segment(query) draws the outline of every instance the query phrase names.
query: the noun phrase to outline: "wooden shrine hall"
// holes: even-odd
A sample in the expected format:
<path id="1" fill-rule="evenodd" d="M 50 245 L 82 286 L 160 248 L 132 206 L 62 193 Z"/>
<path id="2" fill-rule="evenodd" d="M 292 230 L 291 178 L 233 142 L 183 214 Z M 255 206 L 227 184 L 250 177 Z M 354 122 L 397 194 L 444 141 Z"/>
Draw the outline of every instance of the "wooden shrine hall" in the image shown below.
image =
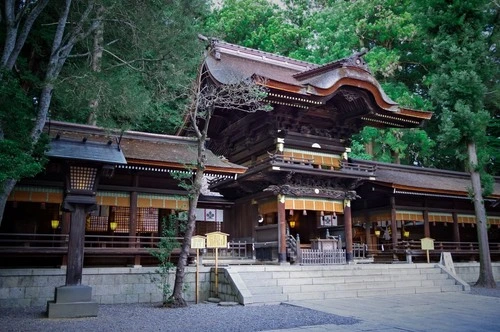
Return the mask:
<path id="1" fill-rule="evenodd" d="M 349 157 L 351 135 L 360 131 L 364 126 L 404 128 L 418 127 L 431 118 L 432 113 L 402 107 L 390 99 L 370 72 L 360 54 L 321 66 L 214 40 L 208 50 L 204 66 L 203 84 L 231 84 L 238 80 L 252 79 L 269 90 L 267 100 L 274 109 L 270 112 L 247 113 L 220 109 L 216 111 L 211 122 L 209 148 L 218 155 L 223 155 L 231 162 L 248 167 L 247 171 L 236 179 L 220 179 L 210 187 L 235 203 L 224 226 L 224 231 L 235 237 L 252 240 L 255 244 L 258 258 L 285 261 L 295 255 L 299 238 L 301 246 L 319 248 L 330 238 L 335 241 L 330 247 L 345 248 L 346 262 L 357 256 L 353 250 L 360 247 L 377 254 L 383 246 L 388 251 L 396 251 L 399 242 L 433 236 L 446 241 L 476 240 L 475 233 L 457 229 L 457 224 L 471 226 L 475 220 L 473 208 L 467 198 L 468 179 L 466 174 L 353 160 Z M 499 224 L 498 198 L 500 198 L 500 187 L 497 179 L 494 196 L 486 199 L 490 225 Z M 445 227 L 450 223 L 449 233 L 433 226 L 437 224 Z M 377 236 L 383 228 L 385 237 Z"/>
<path id="2" fill-rule="evenodd" d="M 434 237 L 437 248 L 458 253 L 466 260 L 478 254 L 474 210 L 466 192 L 470 181 L 466 173 L 357 160 L 349 158 L 351 137 L 365 126 L 407 128 L 421 127 L 432 113 L 402 107 L 389 98 L 369 70 L 360 53 L 322 66 L 218 41 L 213 39 L 204 60 L 201 84 L 222 85 L 252 79 L 269 91 L 266 100 L 273 108 L 268 112 L 249 113 L 217 108 L 210 123 L 207 148 L 207 185 L 198 204 L 196 235 L 218 230 L 229 234 L 231 241 L 246 244 L 257 260 L 300 263 L 299 250 L 332 248 L 344 252 L 344 262 L 389 253 L 394 260 L 412 249 L 418 255 L 417 244 L 422 237 Z M 85 234 L 85 266 L 143 265 L 155 264 L 150 254 L 162 233 L 162 221 L 173 213 L 180 217 L 187 209 L 187 194 L 171 174 L 188 171 L 185 166 L 193 162 L 197 143 L 194 138 L 127 131 L 123 133 L 97 127 L 51 121 L 45 128 L 53 142 L 68 140 L 78 143 L 79 149 L 92 142 L 119 146 L 127 163 L 115 166 L 113 172 L 99 179 L 96 194 L 98 209 L 88 215 Z M 45 171 L 33 178 L 20 181 L 10 195 L 0 230 L 1 266 L 64 265 L 64 251 L 69 225 L 69 215 L 61 210 L 63 195 L 66 160 L 52 156 L 49 149 L 49 162 Z M 496 178 L 494 193 L 485 199 L 492 256 L 500 253 L 500 179 Z"/>

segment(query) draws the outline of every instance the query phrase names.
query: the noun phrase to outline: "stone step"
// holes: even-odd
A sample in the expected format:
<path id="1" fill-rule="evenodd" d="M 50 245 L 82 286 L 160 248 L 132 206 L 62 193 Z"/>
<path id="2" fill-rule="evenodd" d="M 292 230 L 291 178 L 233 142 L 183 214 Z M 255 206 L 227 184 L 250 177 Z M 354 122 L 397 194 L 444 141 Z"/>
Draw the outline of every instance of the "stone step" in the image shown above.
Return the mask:
<path id="1" fill-rule="evenodd" d="M 252 295 L 252 296 L 248 304 L 280 304 L 280 303 L 288 301 L 288 296 L 285 294 L 262 294 L 260 295 Z"/>
<path id="2" fill-rule="evenodd" d="M 433 264 L 395 264 L 391 265 L 361 265 L 323 266 L 266 266 L 257 268 L 245 266 L 240 270 L 234 268 L 233 272 L 238 273 L 251 295 L 248 302 L 252 304 L 263 304 L 302 300 L 316 300 L 332 298 L 362 297 L 371 296 L 441 292 L 459 292 L 463 290 L 463 286 L 458 284 L 438 267 Z"/>
<path id="3" fill-rule="evenodd" d="M 260 278 L 246 279 L 242 278 L 248 286 L 254 286 L 258 287 L 269 286 L 274 286 L 279 285 L 279 281 L 282 279 L 258 279 Z"/>
<path id="4" fill-rule="evenodd" d="M 272 294 L 283 294 L 283 287 L 273 286 L 275 287 L 270 286 L 264 287 L 256 286 L 252 286 L 247 284 L 247 288 L 251 293 L 253 295 Z"/>
<path id="5" fill-rule="evenodd" d="M 315 277 L 310 275 L 300 277 L 296 275 L 291 275 L 287 273 L 278 275 L 274 274 L 270 275 L 264 275 L 260 273 L 249 274 L 249 273 L 239 274 L 248 285 L 257 286 L 293 285 L 312 284 L 327 284 L 350 283 L 368 283 L 385 282 L 389 283 L 394 282 L 398 282 L 409 283 L 413 281 L 432 280 L 445 280 L 449 277 L 445 274 L 401 274 L 371 275 L 336 277 L 332 276 L 326 277 Z"/>

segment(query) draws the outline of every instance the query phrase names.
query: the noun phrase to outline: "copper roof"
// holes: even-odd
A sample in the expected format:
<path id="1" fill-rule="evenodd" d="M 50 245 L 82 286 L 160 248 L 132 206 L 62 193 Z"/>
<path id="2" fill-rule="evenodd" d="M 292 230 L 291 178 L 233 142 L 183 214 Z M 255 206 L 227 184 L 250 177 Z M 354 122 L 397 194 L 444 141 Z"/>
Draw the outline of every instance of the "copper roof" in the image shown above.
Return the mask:
<path id="1" fill-rule="evenodd" d="M 376 166 L 376 173 L 375 171 L 376 180 L 370 182 L 388 187 L 393 188 L 396 193 L 422 193 L 442 195 L 468 196 L 468 188 L 472 187 L 470 176 L 468 173 L 429 168 L 401 165 L 387 163 L 367 161 L 355 160 L 356 163 L 368 164 Z M 500 199 L 500 178 L 496 177 L 493 192 L 489 197 L 496 199 Z"/>
<path id="2" fill-rule="evenodd" d="M 125 131 L 121 136 L 119 131 L 108 130 L 99 127 L 55 121 L 46 124 L 45 130 L 52 137 L 58 137 L 76 140 L 81 140 L 85 137 L 88 142 L 109 142 L 114 145 L 118 143 L 129 165 L 131 164 L 155 167 L 172 167 L 182 169 L 188 165 L 195 164 L 197 153 L 197 141 L 193 138 L 156 134 L 132 131 Z M 236 173 L 240 174 L 246 171 L 245 167 L 231 163 L 226 160 L 215 155 L 207 148 L 206 153 L 207 158 L 206 163 L 206 168 L 208 172 L 229 173 Z"/>
<path id="3" fill-rule="evenodd" d="M 220 41 L 215 41 L 210 52 L 205 61 L 206 67 L 213 80 L 222 84 L 230 84 L 245 79 L 256 77 L 263 78 L 266 86 L 277 91 L 296 94 L 325 103 L 337 91 L 343 87 L 361 88 L 370 92 L 381 112 L 375 113 L 375 117 L 368 117 L 363 120 L 381 123 L 390 123 L 390 119 L 378 119 L 382 115 L 387 116 L 391 114 L 400 118 L 410 119 L 416 121 L 414 125 L 431 118 L 432 113 L 401 107 L 387 96 L 375 78 L 369 71 L 360 53 L 322 66 L 232 44 Z"/>

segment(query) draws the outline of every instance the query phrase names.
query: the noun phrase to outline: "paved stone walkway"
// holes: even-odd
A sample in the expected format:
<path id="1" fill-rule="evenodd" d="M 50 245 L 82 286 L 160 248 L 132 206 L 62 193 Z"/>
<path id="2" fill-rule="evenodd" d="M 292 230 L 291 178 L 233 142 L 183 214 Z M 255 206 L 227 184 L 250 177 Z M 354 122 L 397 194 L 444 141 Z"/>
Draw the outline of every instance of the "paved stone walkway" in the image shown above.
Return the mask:
<path id="1" fill-rule="evenodd" d="M 343 326 L 335 325 L 326 325 L 296 328 L 287 331 L 306 331 L 310 332 L 329 331 L 400 331 L 408 331 L 421 332 L 435 331 L 444 332 L 448 331 L 459 332 L 500 331 L 500 298 L 460 293 L 441 293 L 437 294 L 418 294 L 406 296 L 390 296 L 363 298 L 355 298 L 328 300 L 314 300 L 295 302 L 291 304 L 333 314 L 356 318 L 362 322 L 352 325 Z"/>

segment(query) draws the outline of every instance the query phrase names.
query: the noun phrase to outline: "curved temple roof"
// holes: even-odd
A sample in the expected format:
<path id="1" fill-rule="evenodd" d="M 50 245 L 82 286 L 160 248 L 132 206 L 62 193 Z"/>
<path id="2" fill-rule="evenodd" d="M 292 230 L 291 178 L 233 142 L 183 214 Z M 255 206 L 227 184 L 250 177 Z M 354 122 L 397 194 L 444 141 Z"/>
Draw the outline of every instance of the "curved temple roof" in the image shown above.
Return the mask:
<path id="1" fill-rule="evenodd" d="M 354 95 L 349 96 L 350 92 L 361 89 L 371 95 L 376 106 L 376 110 L 364 115 L 361 119 L 372 125 L 386 125 L 398 127 L 414 127 L 431 118 L 432 113 L 402 107 L 388 97 L 375 78 L 368 69 L 362 57 L 363 53 L 357 53 L 350 57 L 324 65 L 318 65 L 232 44 L 220 41 L 214 41 L 205 62 L 208 73 L 214 81 L 223 84 L 229 84 L 249 78 L 259 78 L 258 83 L 270 88 L 269 101 L 279 104 L 302 108 L 313 107 L 320 107 L 327 104 L 329 100 L 333 98 L 336 93 L 341 92 L 347 100 L 358 97 Z"/>

